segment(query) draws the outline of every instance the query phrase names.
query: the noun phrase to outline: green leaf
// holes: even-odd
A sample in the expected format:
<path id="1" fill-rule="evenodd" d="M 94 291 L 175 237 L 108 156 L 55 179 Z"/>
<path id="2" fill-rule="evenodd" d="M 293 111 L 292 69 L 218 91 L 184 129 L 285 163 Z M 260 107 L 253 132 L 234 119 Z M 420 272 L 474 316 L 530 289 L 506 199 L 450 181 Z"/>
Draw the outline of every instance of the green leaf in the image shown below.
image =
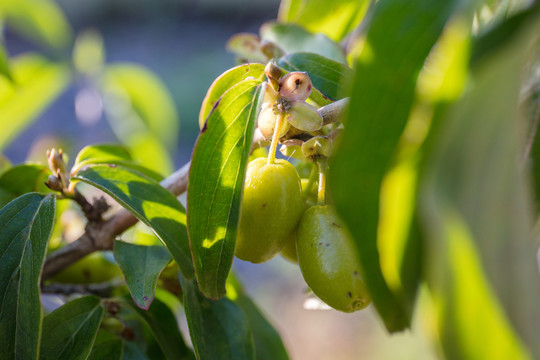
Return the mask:
<path id="1" fill-rule="evenodd" d="M 197 278 L 201 291 L 209 298 L 219 298 L 225 294 L 225 283 L 233 261 L 240 210 L 240 203 L 246 167 L 257 117 L 264 92 L 258 80 L 244 80 L 223 94 L 219 102 L 209 116 L 193 150 L 188 189 L 188 230 Z"/>
<path id="2" fill-rule="evenodd" d="M 253 301 L 245 294 L 242 287 L 236 277 L 232 273 L 227 282 L 227 297 L 235 302 L 243 311 L 249 323 L 253 336 L 255 348 L 255 358 L 258 360 L 288 360 L 289 357 L 279 334 L 264 316 Z"/>
<path id="3" fill-rule="evenodd" d="M 261 64 L 246 64 L 238 66 L 227 71 L 214 80 L 207 92 L 202 104 L 199 116 L 199 123 L 201 130 L 207 118 L 215 104 L 224 93 L 238 83 L 245 80 L 250 76 L 262 81 L 264 77 L 264 71 L 265 65 Z"/>
<path id="4" fill-rule="evenodd" d="M 69 66 L 62 64 L 51 63 L 36 55 L 21 55 L 11 60 L 11 67 L 14 83 L 4 78 L 0 78 L 0 120 L 0 151 L 6 147 L 21 132 L 49 105 L 61 94 L 66 87 L 70 79 Z"/>
<path id="5" fill-rule="evenodd" d="M 261 37 L 266 40 L 276 43 L 280 47 L 287 53 L 306 52 L 316 53 L 338 62 L 346 63 L 346 59 L 343 51 L 340 46 L 325 35 L 312 33 L 300 26 L 292 24 L 282 24 L 271 22 L 263 24 L 260 30 Z"/>
<path id="6" fill-rule="evenodd" d="M 0 75 L 1 75 L 5 76 L 8 80 L 13 81 L 13 77 L 12 77 L 9 65 L 9 57 L 7 51 L 1 41 L 0 43 Z"/>
<path id="7" fill-rule="evenodd" d="M 366 283 L 371 293 L 373 302 L 389 331 L 398 331 L 410 326 L 410 316 L 404 306 L 391 291 L 382 274 L 377 243 L 377 231 L 379 223 L 379 194 L 383 178 L 396 149 L 397 143 L 407 122 L 414 96 L 417 77 L 430 50 L 438 38 L 454 7 L 454 3 L 450 1 L 436 2 L 425 0 L 413 1 L 405 0 L 393 1 L 381 0 L 377 4 L 366 34 L 366 43 L 357 61 L 349 109 L 346 118 L 346 129 L 330 166 L 329 185 L 337 210 L 349 228 L 355 240 Z"/>
<path id="8" fill-rule="evenodd" d="M 163 180 L 163 176 L 141 165 L 134 161 L 129 151 L 125 146 L 113 144 L 98 144 L 84 147 L 78 154 L 75 160 L 75 163 L 71 171 L 72 176 L 76 174 L 83 166 L 90 164 L 111 164 L 120 165 L 134 169 L 150 177 L 155 180 L 159 181 Z"/>
<path id="9" fill-rule="evenodd" d="M 143 322 L 147 325 L 166 358 L 172 360 L 181 360 L 194 359 L 193 352 L 187 346 L 184 341 L 177 324 L 176 317 L 166 304 L 155 298 L 147 312 L 136 307 L 131 307 L 138 315 Z M 131 300 L 126 297 L 125 304 L 130 306 Z"/>
<path id="10" fill-rule="evenodd" d="M 118 339 L 106 341 L 94 347 L 89 355 L 88 360 L 120 360 L 124 359 L 124 344 L 122 340 Z"/>
<path id="11" fill-rule="evenodd" d="M 283 0 L 280 5 L 278 20 L 281 22 L 291 22 L 305 27 L 306 29 L 315 33 L 320 32 L 325 34 L 335 41 L 340 41 L 359 24 L 367 10 L 369 4 L 369 0 L 335 0 L 331 1 L 325 0 Z"/>
<path id="12" fill-rule="evenodd" d="M 0 210 L 0 359 L 37 359 L 41 326 L 42 313 L 39 296 L 39 284 L 42 265 L 44 260 L 48 241 L 53 228 L 56 199 L 51 195 L 45 195 L 30 193 L 16 199 Z"/>
<path id="13" fill-rule="evenodd" d="M 142 309 L 147 310 L 152 303 L 159 276 L 163 270 L 172 259 L 166 248 L 162 246 L 147 246 L 132 244 L 121 241 L 115 241 L 114 248 L 114 256 L 123 273 L 129 290 L 135 303 Z"/>
<path id="14" fill-rule="evenodd" d="M 167 247 L 174 260 L 179 264 L 183 274 L 187 277 L 193 277 L 194 272 L 185 224 L 185 211 L 182 206 L 174 196 L 152 179 L 134 170 L 120 166 L 104 165 L 89 165 L 79 171 L 73 179 L 83 181 L 102 190 L 111 196 L 141 221 L 150 227 Z"/>
<path id="15" fill-rule="evenodd" d="M 350 87 L 349 83 L 353 76 L 353 71 L 347 65 L 329 59 L 317 54 L 311 53 L 294 53 L 281 58 L 277 64 L 288 71 L 302 71 L 307 72 L 315 88 L 319 90 L 326 97 L 333 101 L 335 101 L 345 97 L 347 91 Z"/>
<path id="16" fill-rule="evenodd" d="M 488 35 L 477 40 L 476 48 L 482 48 L 482 56 L 474 56 L 470 73 L 471 80 L 463 97 L 454 104 L 441 108 L 435 120 L 437 124 L 430 139 L 430 155 L 425 166 L 424 184 L 420 200 L 422 221 L 426 234 L 426 276 L 433 295 L 437 311 L 438 326 L 444 351 L 448 358 L 488 358 L 523 359 L 540 357 L 540 345 L 536 338 L 540 322 L 538 303 L 540 296 L 540 278 L 537 265 L 537 243 L 532 230 L 536 215 L 533 210 L 527 172 L 521 167 L 524 139 L 522 130 L 526 122 L 519 108 L 522 81 L 521 74 L 529 62 L 531 39 L 540 32 L 540 6 L 537 6 L 512 18 Z M 476 320 L 470 321 L 471 313 Z"/>
<path id="17" fill-rule="evenodd" d="M 198 289 L 196 282 L 183 278 L 181 283 L 184 295 L 184 307 L 192 342 L 198 359 L 204 360 L 247 359 L 255 359 L 252 335 L 247 318 L 240 307 L 225 297 L 218 300 L 207 299 Z"/>
<path id="18" fill-rule="evenodd" d="M 29 39 L 55 49 L 67 48 L 72 40 L 72 30 L 67 20 L 60 7 L 53 0 L 4 0 L 0 5 L 0 17 L 5 17 L 8 26 Z"/>
<path id="19" fill-rule="evenodd" d="M 105 108 L 112 127 L 118 138 L 129 145 L 133 136 L 149 133 L 153 135 L 169 149 L 175 147 L 177 142 L 179 126 L 178 116 L 173 99 L 164 83 L 152 72 L 148 69 L 139 65 L 127 63 L 117 63 L 105 67 L 103 86 L 107 97 L 111 101 L 105 101 Z"/>
<path id="20" fill-rule="evenodd" d="M 63 359 L 67 360 L 86 359 L 91 350 L 104 313 L 104 309 L 99 298 L 95 296 L 86 296 L 68 302 L 45 317 L 43 321 L 43 335 L 41 341 L 40 354 L 39 358 L 43 360 L 52 359 Z"/>
<path id="21" fill-rule="evenodd" d="M 35 164 L 20 164 L 12 167 L 0 174 L 0 208 L 15 198 L 26 193 L 35 191 L 44 192 L 49 192 L 48 188 L 44 185 L 44 181 L 46 181 L 50 171 L 46 166 Z"/>

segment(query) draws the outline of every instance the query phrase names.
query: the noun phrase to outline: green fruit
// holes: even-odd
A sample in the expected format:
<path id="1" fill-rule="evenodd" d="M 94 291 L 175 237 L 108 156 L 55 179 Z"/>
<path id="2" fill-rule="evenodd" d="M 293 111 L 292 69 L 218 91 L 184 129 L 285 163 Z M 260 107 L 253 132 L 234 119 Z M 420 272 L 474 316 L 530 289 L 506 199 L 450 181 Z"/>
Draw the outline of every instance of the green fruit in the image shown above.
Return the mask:
<path id="1" fill-rule="evenodd" d="M 108 281 L 121 275 L 121 272 L 118 266 L 107 259 L 102 253 L 96 252 L 85 257 L 66 268 L 51 278 L 51 280 L 55 282 L 72 284 L 97 283 Z"/>
<path id="2" fill-rule="evenodd" d="M 297 230 L 297 249 L 300 268 L 306 282 L 315 294 L 323 301 L 335 309 L 345 312 L 353 312 L 365 308 L 370 302 L 370 297 L 364 282 L 360 274 L 360 265 L 356 256 L 352 239 L 340 220 L 328 205 L 317 205 L 308 209 L 303 215 Z"/>
<path id="3" fill-rule="evenodd" d="M 298 264 L 298 259 L 296 243 L 297 235 L 295 230 L 289 237 L 286 244 L 285 248 L 281 251 L 281 255 L 286 259 L 296 264 Z"/>
<path id="4" fill-rule="evenodd" d="M 297 245 L 296 246 L 297 238 L 297 232 L 296 230 L 288 237 L 287 243 L 285 247 L 281 252 L 282 256 L 293 263 L 298 264 Z M 312 206 L 317 203 L 317 194 L 316 187 L 312 185 L 312 189 L 306 190 L 310 180 L 302 178 L 301 183 L 303 193 L 304 201 L 304 210 L 306 210 Z"/>
<path id="5" fill-rule="evenodd" d="M 296 170 L 288 161 L 277 159 L 274 164 L 267 164 L 267 159 L 259 158 L 249 162 L 247 170 L 236 247 L 236 256 L 241 259 L 255 263 L 265 262 L 273 257 L 285 247 L 288 238 L 296 227 L 304 209 L 300 179 Z"/>

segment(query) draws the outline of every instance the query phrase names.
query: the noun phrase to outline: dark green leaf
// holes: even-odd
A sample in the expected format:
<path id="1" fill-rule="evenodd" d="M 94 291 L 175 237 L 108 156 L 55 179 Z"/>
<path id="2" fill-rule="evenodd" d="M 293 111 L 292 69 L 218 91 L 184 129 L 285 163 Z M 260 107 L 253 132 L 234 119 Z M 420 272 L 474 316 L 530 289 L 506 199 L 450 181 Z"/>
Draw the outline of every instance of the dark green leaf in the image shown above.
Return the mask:
<path id="1" fill-rule="evenodd" d="M 135 303 L 142 309 L 147 310 L 154 299 L 154 294 L 159 276 L 162 271 L 172 259 L 166 248 L 162 246 L 146 246 L 128 243 L 121 241 L 115 241 L 114 248 L 114 256 L 123 273 L 129 290 Z"/>
<path id="2" fill-rule="evenodd" d="M 338 62 L 346 63 L 346 59 L 343 51 L 340 46 L 325 35 L 312 33 L 297 25 L 291 24 L 281 24 L 273 22 L 264 23 L 260 30 L 261 37 L 266 40 L 275 43 L 287 53 L 304 52 L 316 53 Z"/>
<path id="3" fill-rule="evenodd" d="M 141 165 L 134 161 L 129 151 L 125 146 L 112 144 L 99 144 L 84 147 L 78 154 L 75 160 L 75 163 L 71 171 L 72 176 L 85 165 L 92 164 L 111 164 L 120 165 L 134 169 L 158 181 L 163 180 L 163 177 L 159 174 Z"/>
<path id="4" fill-rule="evenodd" d="M 181 360 L 194 359 L 193 353 L 186 345 L 181 334 L 174 314 L 165 303 L 156 298 L 147 311 L 142 310 L 136 307 L 132 307 L 133 309 L 149 328 L 154 337 L 166 358 L 170 360 Z M 126 304 L 130 307 L 131 300 L 126 298 Z"/>
<path id="5" fill-rule="evenodd" d="M 482 48 L 483 56 L 474 59 L 470 74 L 471 80 L 464 97 L 454 104 L 440 109 L 431 140 L 430 155 L 426 164 L 423 190 L 421 194 L 422 225 L 426 231 L 426 276 L 436 303 L 438 326 L 446 358 L 488 358 L 521 359 L 540 357 L 540 344 L 537 339 L 540 311 L 537 303 L 540 298 L 540 281 L 536 256 L 538 248 L 532 229 L 537 215 L 533 213 L 527 172 L 521 168 L 524 141 L 522 129 L 526 123 L 519 108 L 523 68 L 528 64 L 531 41 L 540 31 L 540 6 L 531 11 L 533 18 L 520 15 L 508 20 L 513 26 L 504 23 L 493 32 L 498 35 L 499 42 L 489 37 L 478 39 L 479 43 L 488 38 L 489 43 L 476 45 Z M 501 33 L 502 28 L 511 31 Z M 476 320 L 470 321 L 471 313 Z"/>
<path id="6" fill-rule="evenodd" d="M 250 76 L 262 81 L 264 76 L 264 71 L 265 65 L 261 64 L 244 64 L 231 69 L 219 76 L 211 85 L 207 92 L 202 104 L 199 116 L 199 124 L 201 129 L 203 127 L 207 117 L 218 100 L 225 92 L 241 81 L 245 80 Z"/>
<path id="7" fill-rule="evenodd" d="M 278 60 L 278 65 L 289 71 L 302 71 L 307 72 L 315 88 L 316 88 L 328 98 L 335 101 L 345 97 L 346 91 L 351 87 L 349 83 L 354 75 L 352 71 L 347 65 L 329 59 L 317 54 L 311 53 L 293 53 Z"/>
<path id="8" fill-rule="evenodd" d="M 120 360 L 124 359 L 124 346 L 123 341 L 119 339 L 115 339 L 104 342 L 94 347 L 89 355 L 88 360 Z"/>
<path id="9" fill-rule="evenodd" d="M 246 295 L 236 277 L 232 273 L 228 280 L 228 291 L 227 296 L 237 304 L 243 311 L 249 323 L 253 336 L 255 348 L 255 358 L 258 360 L 288 360 L 289 357 L 279 334 L 264 316 L 253 301 Z"/>
<path id="10" fill-rule="evenodd" d="M 43 58 L 36 55 L 22 55 L 11 60 L 11 69 L 14 80 L 13 84 L 1 79 L 0 80 L 0 121 L 0 151 L 4 148 L 40 114 L 44 109 L 58 97 L 68 84 L 70 76 L 69 67 L 63 64 L 50 63 Z"/>
<path id="11" fill-rule="evenodd" d="M 239 216 L 241 194 L 244 181 L 244 175 L 263 91 L 258 80 L 245 80 L 227 91 L 209 116 L 194 148 L 189 178 L 188 195 L 188 229 L 196 273 L 201 291 L 209 298 L 219 298 L 225 294 L 225 283 L 233 261 Z"/>
<path id="12" fill-rule="evenodd" d="M 399 331 L 410 325 L 410 315 L 389 288 L 382 274 L 377 245 L 377 232 L 379 220 L 379 194 L 383 177 L 395 152 L 397 143 L 404 129 L 414 97 L 417 76 L 430 50 L 439 36 L 454 7 L 453 1 L 438 1 L 421 0 L 417 1 L 401 0 L 397 1 L 381 0 L 377 4 L 366 34 L 366 44 L 357 61 L 349 109 L 346 121 L 346 128 L 330 168 L 329 184 L 337 210 L 350 229 L 356 243 L 366 282 L 375 305 L 389 331 Z"/>
<path id="13" fill-rule="evenodd" d="M 12 167 L 0 174 L 0 208 L 15 198 L 26 193 L 35 191 L 44 192 L 49 191 L 44 182 L 50 174 L 50 170 L 46 166 L 35 164 L 20 164 Z"/>
<path id="14" fill-rule="evenodd" d="M 67 360 L 86 359 L 91 350 L 104 313 L 104 309 L 99 298 L 95 296 L 86 296 L 68 302 L 45 317 L 43 321 L 43 333 L 41 341 L 40 354 L 39 358 L 44 360 L 51 359 L 63 359 Z"/>
<path id="15" fill-rule="evenodd" d="M 51 195 L 46 195 L 31 193 L 17 198 L 0 210 L 0 359 L 37 359 L 38 352 L 42 313 L 39 296 L 39 280 L 49 238 L 53 228 L 56 199 Z"/>
<path id="16" fill-rule="evenodd" d="M 83 181 L 102 190 L 110 195 L 123 206 L 131 212 L 141 221 L 153 229 L 156 234 L 166 245 L 173 258 L 179 265 L 184 275 L 192 278 L 194 273 L 190 250 L 185 224 L 185 211 L 182 206 L 172 194 L 152 179 L 134 170 L 120 166 L 104 165 L 88 165 L 79 171 L 73 179 Z"/>
<path id="17" fill-rule="evenodd" d="M 324 33 L 334 40 L 338 41 L 342 39 L 360 23 L 368 7 L 370 1 L 366 0 L 335 0 L 331 1 L 325 0 L 282 0 L 279 11 L 278 20 L 282 22 L 292 22 L 304 26 L 310 31 Z"/>
<path id="18" fill-rule="evenodd" d="M 209 300 L 199 292 L 196 282 L 183 278 L 182 283 L 184 298 L 184 307 L 192 342 L 198 359 L 203 360 L 248 359 L 255 359 L 252 335 L 247 318 L 240 307 L 225 297 L 218 300 Z"/>

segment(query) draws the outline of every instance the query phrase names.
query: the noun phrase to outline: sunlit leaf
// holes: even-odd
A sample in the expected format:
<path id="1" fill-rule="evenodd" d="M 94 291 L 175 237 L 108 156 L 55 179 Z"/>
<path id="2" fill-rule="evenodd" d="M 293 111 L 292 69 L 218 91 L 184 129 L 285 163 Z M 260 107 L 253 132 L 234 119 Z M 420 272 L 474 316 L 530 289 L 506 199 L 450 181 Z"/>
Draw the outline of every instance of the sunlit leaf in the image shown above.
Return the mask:
<path id="1" fill-rule="evenodd" d="M 213 82 L 208 90 L 201 106 L 199 117 L 199 124 L 201 129 L 203 127 L 207 117 L 218 100 L 226 91 L 241 81 L 245 80 L 250 76 L 262 81 L 264 76 L 264 71 L 265 65 L 261 64 L 246 64 L 238 66 L 227 71 L 221 75 Z"/>
<path id="2" fill-rule="evenodd" d="M 265 317 L 251 298 L 247 296 L 237 278 L 232 273 L 227 282 L 227 297 L 233 301 L 242 309 L 249 323 L 252 332 L 255 349 L 255 358 L 258 360 L 288 360 L 289 357 L 279 334 Z"/>
<path id="3" fill-rule="evenodd" d="M 31 193 L 22 196 L 11 202 L 0 211 L 0 359 L 37 359 L 39 346 L 42 312 L 39 296 L 39 286 L 41 270 L 45 256 L 47 245 L 53 226 L 56 200 L 54 196 Z"/>
<path id="4" fill-rule="evenodd" d="M 69 45 L 72 38 L 72 30 L 66 18 L 61 9 L 55 1 L 49 0 L 3 0 L 0 4 L 0 16 L 5 17 L 8 26 L 30 39 L 37 42 L 53 48 L 60 49 L 64 48 Z"/>
<path id="5" fill-rule="evenodd" d="M 163 180 L 162 176 L 134 161 L 129 151 L 125 146 L 113 144 L 98 144 L 84 147 L 78 154 L 75 160 L 75 163 L 71 171 L 72 176 L 85 165 L 92 164 L 111 164 L 120 165 L 134 169 L 158 181 Z"/>
<path id="6" fill-rule="evenodd" d="M 251 332 L 247 318 L 241 308 L 226 297 L 216 300 L 209 300 L 199 292 L 196 282 L 182 278 L 182 285 L 184 296 L 184 307 L 192 342 L 198 359 L 211 359 L 215 360 L 236 359 L 255 359 L 254 347 Z"/>
<path id="7" fill-rule="evenodd" d="M 538 249 L 532 234 L 533 211 L 527 173 L 520 169 L 525 121 L 518 105 L 519 101 L 522 69 L 526 63 L 532 38 L 540 33 L 540 8 L 536 6 L 529 11 L 511 18 L 494 30 L 476 41 L 470 72 L 471 81 L 463 98 L 454 104 L 440 109 L 437 125 L 431 139 L 432 148 L 426 167 L 425 182 L 421 196 L 422 223 L 428 236 L 426 241 L 427 277 L 438 312 L 438 325 L 444 351 L 449 358 L 539 358 L 540 346 L 535 336 L 540 318 L 538 303 L 540 296 L 540 286 L 536 254 Z"/>
<path id="8" fill-rule="evenodd" d="M 311 53 L 293 53 L 278 60 L 278 65 L 289 71 L 302 71 L 307 72 L 315 88 L 316 88 L 329 99 L 334 101 L 345 97 L 346 93 L 350 86 L 350 82 L 353 76 L 353 71 L 347 65 L 329 59 L 317 54 Z"/>
<path id="9" fill-rule="evenodd" d="M 416 79 L 425 59 L 441 32 L 454 7 L 453 2 L 411 1 L 406 0 L 394 1 L 381 0 L 377 3 L 371 22 L 367 28 L 365 45 L 357 61 L 345 131 L 330 167 L 329 185 L 337 210 L 349 228 L 355 240 L 366 283 L 371 293 L 373 302 L 389 331 L 401 330 L 409 326 L 410 316 L 404 306 L 391 291 L 382 274 L 377 239 L 379 216 L 379 194 L 383 178 L 408 119 L 414 96 Z"/>
<path id="10" fill-rule="evenodd" d="M 167 306 L 167 305 L 156 298 L 147 311 L 133 306 L 133 309 L 146 325 L 147 325 L 166 358 L 170 360 L 189 360 L 194 359 L 193 353 L 186 345 L 180 332 L 175 315 Z M 127 305 L 132 301 L 129 299 L 125 299 Z"/>
<path id="11" fill-rule="evenodd" d="M 225 294 L 225 283 L 233 261 L 240 210 L 240 203 L 246 166 L 263 91 L 258 80 L 244 80 L 223 94 L 219 102 L 209 116 L 199 136 L 193 152 L 188 187 L 188 229 L 198 283 L 201 290 L 208 298 L 219 298 Z"/>
<path id="12" fill-rule="evenodd" d="M 71 360 L 86 359 L 90 352 L 103 316 L 104 309 L 99 298 L 95 296 L 86 296 L 68 302 L 45 317 L 43 321 L 43 335 L 41 340 L 40 355 L 39 359 L 48 360 L 59 359 Z"/>
<path id="13" fill-rule="evenodd" d="M 60 95 L 67 85 L 70 77 L 69 67 L 63 64 L 51 63 L 36 55 L 22 55 L 11 60 L 11 69 L 14 83 L 4 78 L 0 78 L 0 120 L 0 150 L 6 147 L 21 132 L 52 102 Z"/>
<path id="14" fill-rule="evenodd" d="M 144 310 L 148 310 L 154 299 L 154 293 L 157 285 L 158 277 L 168 263 L 172 260 L 166 248 L 162 246 L 147 246 L 132 244 L 121 241 L 116 241 L 114 247 L 114 252 L 115 258 L 123 273 L 129 290 L 135 303 Z"/>
<path id="15" fill-rule="evenodd" d="M 178 116 L 173 99 L 164 83 L 150 70 L 139 65 L 127 63 L 118 63 L 106 66 L 104 78 L 105 101 L 104 103 L 106 112 L 117 137 L 129 144 L 131 137 L 135 135 L 151 133 L 169 149 L 175 146 L 177 141 L 179 125 Z"/>
<path id="16" fill-rule="evenodd" d="M 316 53 L 338 62 L 346 63 L 344 52 L 338 44 L 330 39 L 325 35 L 320 33 L 316 34 L 312 33 L 297 25 L 291 24 L 281 24 L 272 22 L 264 23 L 260 30 L 261 38 L 275 43 L 287 53 L 304 52 Z"/>
<path id="17" fill-rule="evenodd" d="M 17 197 L 29 192 L 37 191 L 42 192 L 47 192 L 48 188 L 44 185 L 44 181 L 46 181 L 50 171 L 46 166 L 35 164 L 20 164 L 12 167 L 0 174 L 0 208 Z"/>
<path id="18" fill-rule="evenodd" d="M 331 1 L 323 0 L 282 0 L 280 6 L 278 20 L 282 22 L 289 22 L 298 24 L 313 32 L 321 32 L 333 39 L 337 41 L 341 40 L 359 24 L 363 17 L 368 7 L 370 1 L 366 0 L 335 0 Z"/>
<path id="19" fill-rule="evenodd" d="M 161 186 L 154 180 L 134 170 L 120 166 L 100 165 L 89 165 L 79 171 L 73 179 L 83 181 L 102 190 L 111 196 L 141 221 L 151 228 L 167 247 L 173 258 L 179 265 L 184 275 L 188 277 L 193 277 L 193 268 L 189 244 L 185 224 L 185 211 L 174 195 Z"/>

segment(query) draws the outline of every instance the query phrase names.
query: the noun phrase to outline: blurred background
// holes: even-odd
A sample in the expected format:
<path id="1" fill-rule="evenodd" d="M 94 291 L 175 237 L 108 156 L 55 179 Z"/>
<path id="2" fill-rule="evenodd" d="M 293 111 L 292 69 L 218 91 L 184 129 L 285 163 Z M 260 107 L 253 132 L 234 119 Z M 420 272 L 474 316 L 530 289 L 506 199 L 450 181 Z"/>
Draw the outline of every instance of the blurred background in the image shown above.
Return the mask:
<path id="1" fill-rule="evenodd" d="M 257 32 L 261 24 L 276 17 L 279 5 L 278 0 L 234 0 L 230 1 L 208 0 L 95 0 L 91 1 L 57 0 L 73 30 L 71 41 L 81 45 L 82 59 L 73 85 L 69 85 L 58 99 L 47 108 L 33 125 L 18 134 L 4 150 L 4 154 L 14 165 L 28 160 L 45 162 L 45 148 L 62 147 L 73 163 L 75 154 L 86 145 L 107 142 L 121 142 L 155 156 L 161 154 L 162 160 L 155 168 L 164 175 L 188 161 L 199 131 L 198 118 L 200 106 L 208 88 L 214 79 L 235 64 L 234 56 L 226 51 L 225 44 L 233 34 L 241 32 Z M 234 267 L 243 281 L 246 289 L 281 334 L 292 359 L 433 359 L 436 352 L 418 330 L 422 319 L 416 321 L 412 332 L 389 336 L 371 308 L 352 314 L 345 314 L 332 310 L 319 309 L 322 304 L 311 301 L 298 267 L 279 257 L 258 266 L 235 259 Z M 114 103 L 126 93 L 117 92 L 107 77 L 98 85 L 88 74 L 95 63 L 85 64 L 87 57 L 97 57 L 96 63 L 141 65 L 158 77 L 149 79 L 148 93 L 141 100 L 164 112 L 147 115 L 156 117 L 165 139 L 157 138 L 163 149 L 157 151 L 152 142 L 140 147 L 140 139 L 122 138 L 123 133 L 145 132 L 126 128 L 138 122 L 136 118 L 128 125 L 114 120 L 131 114 L 128 110 L 115 108 L 107 104 L 107 96 L 112 96 Z M 37 51 L 56 61 L 71 58 L 71 46 L 70 53 L 41 45 L 11 30 L 9 26 L 4 31 L 4 41 L 10 56 L 19 56 L 31 51 Z M 129 89 L 130 72 L 123 68 L 114 74 L 125 87 L 134 107 L 137 89 Z M 170 93 L 170 104 L 152 104 L 152 91 Z M 97 91 L 105 88 L 108 95 L 101 98 Z M 144 79 L 147 74 L 143 70 L 134 73 Z M 181 319 L 183 329 L 187 335 L 186 321 Z M 103 40 L 103 51 L 99 50 L 100 36 Z M 92 51 L 92 44 L 97 44 L 96 50 Z"/>

